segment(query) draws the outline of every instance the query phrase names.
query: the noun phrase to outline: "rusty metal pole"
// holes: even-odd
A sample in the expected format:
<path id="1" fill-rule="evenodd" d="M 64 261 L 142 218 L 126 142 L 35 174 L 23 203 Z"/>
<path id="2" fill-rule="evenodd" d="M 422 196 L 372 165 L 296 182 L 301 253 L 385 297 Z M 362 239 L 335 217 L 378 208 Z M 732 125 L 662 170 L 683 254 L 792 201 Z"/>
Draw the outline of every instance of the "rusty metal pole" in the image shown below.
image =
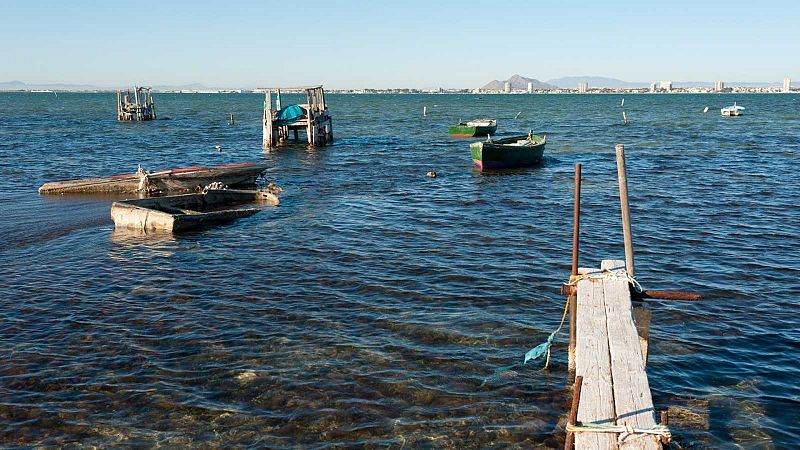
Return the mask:
<path id="1" fill-rule="evenodd" d="M 581 174 L 582 167 L 580 163 L 575 164 L 574 191 L 574 201 L 573 224 L 572 262 L 572 276 L 578 276 L 579 249 L 580 216 Z"/>
<path id="2" fill-rule="evenodd" d="M 576 425 L 583 378 L 582 376 L 577 376 L 575 382 L 573 392 L 573 399 L 568 420 L 568 424 L 572 425 Z M 573 432 L 567 431 L 565 442 L 564 450 L 573 450 L 574 448 L 575 437 Z"/>
<path id="3" fill-rule="evenodd" d="M 626 265 L 626 270 L 631 277 L 635 277 L 634 266 L 634 260 L 629 206 L 628 189 L 625 160 L 624 145 L 618 143 L 615 147 L 619 186 L 624 241 Z"/>
<path id="4" fill-rule="evenodd" d="M 572 282 L 578 274 L 579 254 L 580 226 L 580 206 L 581 184 L 581 163 L 575 164 L 574 193 L 573 228 L 572 259 L 572 264 L 570 282 Z M 569 294 L 568 299 L 570 311 L 570 337 L 568 353 L 568 370 L 572 373 L 575 369 L 576 327 L 576 313 L 577 301 L 576 288 L 572 285 Z"/>

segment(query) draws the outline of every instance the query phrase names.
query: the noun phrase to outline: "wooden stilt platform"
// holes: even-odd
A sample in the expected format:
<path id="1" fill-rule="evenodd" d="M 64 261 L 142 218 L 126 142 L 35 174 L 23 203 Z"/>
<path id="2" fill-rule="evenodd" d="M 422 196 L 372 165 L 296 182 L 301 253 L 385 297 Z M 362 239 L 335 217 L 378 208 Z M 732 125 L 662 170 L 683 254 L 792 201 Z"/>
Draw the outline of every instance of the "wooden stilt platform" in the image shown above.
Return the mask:
<path id="1" fill-rule="evenodd" d="M 645 359 L 634 319 L 629 280 L 623 276 L 591 276 L 592 272 L 601 273 L 598 269 L 578 277 L 576 285 L 577 293 L 575 359 L 575 375 L 583 379 L 577 410 L 577 420 L 580 424 L 613 425 L 625 425 L 639 429 L 651 429 L 657 424 L 645 366 Z M 651 434 L 635 433 L 625 436 L 620 440 L 620 433 L 596 432 L 574 432 L 575 449 L 662 449 L 660 437 Z M 613 260 L 603 260 L 600 269 L 607 270 L 625 269 L 625 261 Z"/>

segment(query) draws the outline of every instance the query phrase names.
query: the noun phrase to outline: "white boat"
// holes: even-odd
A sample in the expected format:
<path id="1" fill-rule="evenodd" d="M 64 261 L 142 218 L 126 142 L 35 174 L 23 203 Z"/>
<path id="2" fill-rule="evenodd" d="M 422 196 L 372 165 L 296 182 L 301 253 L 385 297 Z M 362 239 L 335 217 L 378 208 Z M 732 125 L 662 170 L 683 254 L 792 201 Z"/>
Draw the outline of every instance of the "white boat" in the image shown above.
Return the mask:
<path id="1" fill-rule="evenodd" d="M 742 115 L 745 108 L 737 105 L 735 101 L 733 106 L 726 107 L 721 109 L 721 115 L 724 116 L 728 117 L 733 116 L 738 116 Z"/>

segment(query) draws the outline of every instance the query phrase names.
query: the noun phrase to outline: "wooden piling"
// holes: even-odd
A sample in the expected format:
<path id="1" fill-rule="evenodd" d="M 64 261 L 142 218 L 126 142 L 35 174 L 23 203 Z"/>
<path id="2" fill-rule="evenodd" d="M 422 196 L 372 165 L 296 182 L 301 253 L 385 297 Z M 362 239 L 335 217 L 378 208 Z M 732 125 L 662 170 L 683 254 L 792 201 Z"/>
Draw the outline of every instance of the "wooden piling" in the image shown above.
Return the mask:
<path id="1" fill-rule="evenodd" d="M 234 118 L 234 114 L 232 113 L 230 113 L 229 125 L 232 126 L 235 124 Z"/>
<path id="2" fill-rule="evenodd" d="M 617 144 L 615 148 L 618 176 L 622 220 L 625 254 L 625 265 L 627 273 L 632 277 L 635 277 L 634 264 L 634 259 L 631 228 L 626 168 L 625 159 L 624 144 Z"/>

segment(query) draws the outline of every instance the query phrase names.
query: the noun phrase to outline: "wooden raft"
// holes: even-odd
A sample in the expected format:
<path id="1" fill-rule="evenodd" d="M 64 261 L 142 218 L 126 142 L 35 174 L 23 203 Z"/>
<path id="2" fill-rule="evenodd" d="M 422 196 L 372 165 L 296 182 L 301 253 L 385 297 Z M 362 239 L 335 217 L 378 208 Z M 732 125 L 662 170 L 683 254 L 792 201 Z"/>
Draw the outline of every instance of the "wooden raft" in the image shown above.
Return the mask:
<path id="1" fill-rule="evenodd" d="M 657 425 L 647 376 L 645 370 L 645 361 L 633 317 L 631 298 L 628 281 L 623 278 L 613 279 L 583 279 L 577 282 L 577 307 L 576 376 L 583 376 L 577 419 L 582 424 L 620 425 L 624 424 L 637 428 L 647 429 Z M 576 432 L 575 437 L 575 449 L 662 449 L 659 437 L 647 434 L 629 435 L 622 443 L 618 443 L 618 433 Z M 601 269 L 617 269 L 625 267 L 625 262 L 617 260 L 603 260 Z"/>

